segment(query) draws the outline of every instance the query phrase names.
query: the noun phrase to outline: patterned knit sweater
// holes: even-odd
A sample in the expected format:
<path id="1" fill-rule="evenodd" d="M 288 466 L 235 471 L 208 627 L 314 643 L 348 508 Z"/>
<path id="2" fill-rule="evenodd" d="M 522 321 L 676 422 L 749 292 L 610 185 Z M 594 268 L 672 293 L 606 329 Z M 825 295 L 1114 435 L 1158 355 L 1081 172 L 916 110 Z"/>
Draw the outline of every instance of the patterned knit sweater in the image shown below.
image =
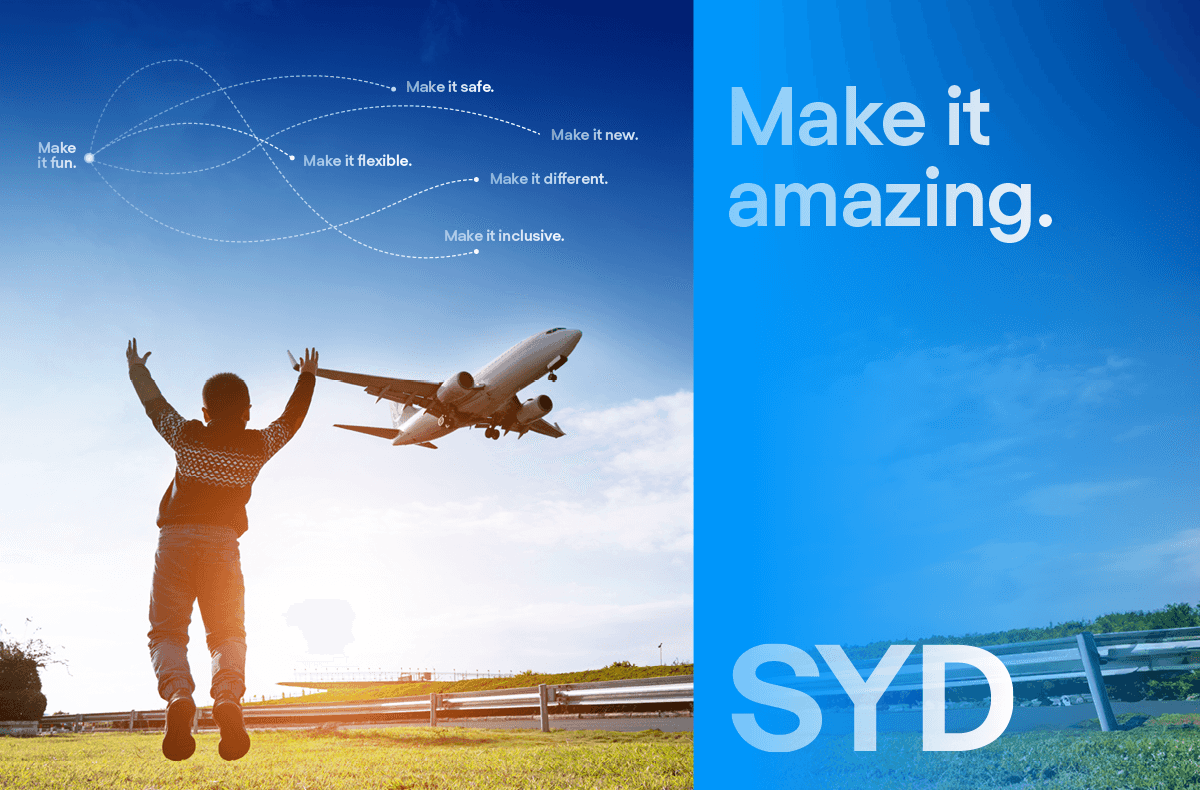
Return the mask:
<path id="1" fill-rule="evenodd" d="M 144 365 L 133 365 L 129 376 L 155 428 L 175 452 L 177 463 L 175 476 L 160 502 L 157 523 L 159 527 L 174 525 L 230 526 L 240 537 L 248 528 L 245 506 L 251 495 L 251 486 L 263 465 L 290 440 L 301 425 L 308 410 L 315 385 L 315 375 L 302 372 L 281 417 L 262 430 L 246 429 L 241 419 L 217 418 L 206 424 L 197 420 L 184 420 L 164 398 Z"/>

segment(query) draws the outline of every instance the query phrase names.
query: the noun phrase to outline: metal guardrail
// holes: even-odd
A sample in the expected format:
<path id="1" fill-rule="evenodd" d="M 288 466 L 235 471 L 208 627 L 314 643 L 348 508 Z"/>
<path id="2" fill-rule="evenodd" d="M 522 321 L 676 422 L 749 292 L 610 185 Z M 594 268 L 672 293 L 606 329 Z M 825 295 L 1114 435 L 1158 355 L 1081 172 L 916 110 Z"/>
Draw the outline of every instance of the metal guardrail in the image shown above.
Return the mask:
<path id="1" fill-rule="evenodd" d="M 1074 637 L 982 647 L 1002 661 L 1014 683 L 1081 678 L 1086 678 L 1104 730 L 1115 729 L 1116 725 L 1102 678 L 1152 671 L 1200 669 L 1200 628 L 1193 628 L 1098 634 L 1082 633 Z M 831 673 L 824 672 L 817 678 L 797 678 L 790 676 L 771 678 L 774 684 L 796 687 L 813 697 L 845 694 L 842 686 Z M 923 689 L 921 651 L 914 650 L 888 687 L 888 691 L 906 691 Z M 945 669 L 945 687 L 960 687 L 984 685 L 988 682 L 979 670 L 962 664 L 946 664 Z M 875 660 L 852 662 L 863 678 L 868 677 L 879 662 Z"/>
<path id="2" fill-rule="evenodd" d="M 1176 669 L 1200 668 L 1200 627 L 1150 631 L 1114 633 L 1093 635 L 1103 676 L 1107 677 L 1132 673 Z M 1014 683 L 1084 677 L 1083 656 L 1077 637 L 982 647 L 1004 663 Z M 888 691 L 921 690 L 923 669 L 920 650 L 914 650 L 889 686 Z M 777 678 L 772 681 L 780 684 L 802 686 L 805 692 L 813 696 L 844 694 L 841 684 L 830 674 L 824 672 L 821 677 L 808 682 L 789 683 Z M 946 668 L 946 687 L 983 685 L 987 682 L 979 671 L 964 665 L 948 664 Z M 879 662 L 874 660 L 852 662 L 863 677 L 867 677 Z"/>
<path id="3" fill-rule="evenodd" d="M 690 709 L 693 702 L 693 675 L 656 678 L 546 685 L 519 688 L 450 693 L 355 702 L 248 705 L 242 710 L 247 727 L 280 727 L 313 726 L 333 722 L 356 723 L 382 723 L 421 720 L 427 715 L 431 726 L 437 726 L 439 719 L 496 717 L 518 715 L 540 715 L 542 731 L 549 731 L 549 715 L 596 712 L 653 712 Z M 166 711 L 160 710 L 55 715 L 43 717 L 41 727 L 45 729 L 57 727 L 82 728 L 89 724 L 129 730 L 163 728 Z M 198 709 L 194 728 L 212 727 L 211 709 Z"/>

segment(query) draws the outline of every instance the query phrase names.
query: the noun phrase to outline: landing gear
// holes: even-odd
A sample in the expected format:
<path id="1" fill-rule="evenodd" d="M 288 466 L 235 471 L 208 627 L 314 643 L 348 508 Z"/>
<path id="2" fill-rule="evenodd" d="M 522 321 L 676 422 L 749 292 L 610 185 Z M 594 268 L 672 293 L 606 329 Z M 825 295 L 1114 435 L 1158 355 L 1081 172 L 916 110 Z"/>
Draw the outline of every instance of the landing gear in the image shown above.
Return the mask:
<path id="1" fill-rule="evenodd" d="M 552 382 L 557 381 L 558 377 L 557 377 L 556 373 L 552 372 L 548 374 L 548 380 Z"/>
<path id="2" fill-rule="evenodd" d="M 485 437 L 494 440 L 498 440 L 500 437 L 500 431 L 494 427 L 490 427 L 485 430 Z"/>

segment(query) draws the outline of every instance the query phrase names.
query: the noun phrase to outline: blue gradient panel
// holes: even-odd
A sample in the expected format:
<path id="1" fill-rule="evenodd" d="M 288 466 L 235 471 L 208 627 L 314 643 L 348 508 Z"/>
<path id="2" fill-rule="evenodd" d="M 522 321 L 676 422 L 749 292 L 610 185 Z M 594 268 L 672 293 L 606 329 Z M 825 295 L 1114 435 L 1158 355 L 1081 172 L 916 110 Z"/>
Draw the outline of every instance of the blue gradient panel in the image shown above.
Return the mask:
<path id="1" fill-rule="evenodd" d="M 795 644 L 818 659 L 813 644 L 851 645 L 1032 626 L 1196 599 L 1199 295 L 1196 255 L 1198 78 L 1195 11 L 1184 6 L 895 3 L 798 4 L 763 2 L 734 8 L 700 3 L 696 18 L 695 128 L 697 391 L 701 420 L 697 429 L 697 779 L 699 786 L 816 786 L 798 779 L 811 750 L 772 755 L 752 749 L 733 729 L 731 713 L 754 713 L 775 734 L 796 728 L 796 716 L 744 700 L 733 687 L 732 668 L 741 653 L 759 644 Z M 857 183 L 920 185 L 908 215 L 922 218 L 918 227 L 847 225 L 843 192 Z M 745 124 L 743 145 L 731 145 L 731 88 L 740 86 L 762 124 L 783 85 L 793 88 L 793 145 L 755 144 Z M 988 195 L 1006 182 L 1030 185 L 1028 234 L 1015 244 L 996 241 Z M 823 183 L 837 194 L 836 226 L 826 228 L 823 198 L 813 198 L 812 225 L 802 228 L 794 195 L 783 228 L 775 225 L 774 185 Z M 924 139 L 905 148 L 885 140 L 882 115 L 895 102 L 913 102 L 925 115 Z M 809 102 L 826 102 L 838 112 L 837 146 L 804 146 L 797 135 Z M 974 144 L 963 114 L 960 146 L 949 146 L 948 103 L 966 102 L 974 89 L 990 107 L 980 118 L 989 146 Z M 766 226 L 737 227 L 729 218 L 735 186 L 761 184 L 769 198 Z M 883 145 L 846 145 L 846 86 L 856 86 L 858 110 L 881 102 L 868 123 Z M 945 227 L 947 183 L 979 185 L 983 226 L 971 226 L 968 198 L 960 198 L 957 227 Z M 938 227 L 927 227 L 925 189 L 938 184 Z M 1010 194 L 999 207 L 1014 214 L 1019 201 Z M 899 196 L 884 193 L 883 217 Z M 759 677 L 787 668 L 773 663 Z"/>

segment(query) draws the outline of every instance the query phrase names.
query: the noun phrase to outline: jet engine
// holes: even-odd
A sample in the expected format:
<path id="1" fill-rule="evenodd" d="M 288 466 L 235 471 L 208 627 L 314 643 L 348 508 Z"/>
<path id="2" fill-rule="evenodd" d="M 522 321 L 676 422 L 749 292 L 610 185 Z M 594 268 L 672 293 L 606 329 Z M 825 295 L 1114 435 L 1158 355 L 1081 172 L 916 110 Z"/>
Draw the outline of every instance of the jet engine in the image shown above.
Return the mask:
<path id="1" fill-rule="evenodd" d="M 520 406 L 516 414 L 516 421 L 522 425 L 528 425 L 543 417 L 551 411 L 553 407 L 553 403 L 550 397 L 546 395 L 539 395 L 538 397 L 528 400 Z"/>
<path id="2" fill-rule="evenodd" d="M 445 404 L 453 405 L 465 399 L 473 389 L 475 385 L 473 377 L 470 373 L 463 371 L 447 379 L 439 388 L 436 393 L 437 400 Z"/>

